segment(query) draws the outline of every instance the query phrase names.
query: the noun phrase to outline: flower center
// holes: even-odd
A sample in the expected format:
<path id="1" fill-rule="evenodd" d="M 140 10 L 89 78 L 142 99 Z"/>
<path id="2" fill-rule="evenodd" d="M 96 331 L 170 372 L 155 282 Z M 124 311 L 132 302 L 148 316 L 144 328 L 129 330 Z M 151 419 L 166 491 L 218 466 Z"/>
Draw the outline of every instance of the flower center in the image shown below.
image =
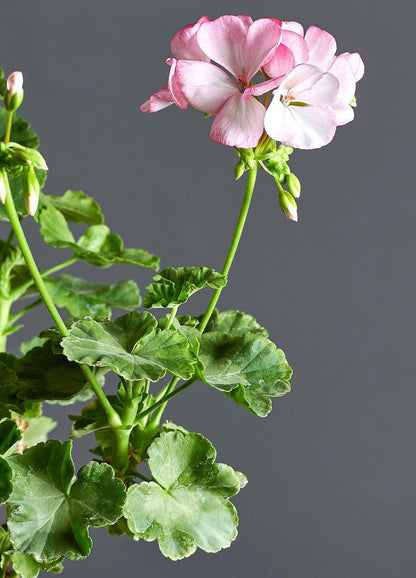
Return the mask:
<path id="1" fill-rule="evenodd" d="M 286 95 L 281 95 L 280 97 L 280 101 L 281 101 L 283 105 L 288 106 L 294 101 L 295 101 L 295 97 L 288 94 Z"/>

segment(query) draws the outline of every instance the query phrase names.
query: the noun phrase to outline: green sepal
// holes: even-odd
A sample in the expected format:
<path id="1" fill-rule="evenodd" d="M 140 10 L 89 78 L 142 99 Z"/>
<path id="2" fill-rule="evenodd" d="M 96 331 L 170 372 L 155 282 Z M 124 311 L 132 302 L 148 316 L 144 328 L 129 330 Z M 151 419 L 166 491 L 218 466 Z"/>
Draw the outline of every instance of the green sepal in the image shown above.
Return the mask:
<path id="1" fill-rule="evenodd" d="M 55 279 L 49 278 L 45 279 L 46 286 L 56 306 L 61 307 L 65 307 L 69 314 L 78 318 L 88 316 L 103 318 L 111 317 L 111 307 L 115 307 L 127 310 L 133 310 L 140 306 L 141 301 L 139 289 L 136 283 L 131 280 L 120 281 L 111 285 L 103 283 L 91 283 L 80 278 L 67 274 L 61 274 Z"/>
<path id="2" fill-rule="evenodd" d="M 289 155 L 293 152 L 293 148 L 282 145 L 275 150 L 269 153 L 267 163 L 267 167 L 270 173 L 280 182 L 285 182 L 286 176 L 290 174 L 291 172 L 287 162 L 289 159 Z"/>
<path id="3" fill-rule="evenodd" d="M 74 324 L 70 330 L 70 335 L 62 340 L 63 351 L 69 360 L 87 364 L 91 366 L 105 366 L 110 368 L 119 375 L 129 380 L 149 379 L 151 381 L 157 381 L 165 375 L 166 371 L 184 379 L 188 379 L 193 375 L 195 359 L 189 350 L 188 343 L 184 337 L 174 330 L 168 330 L 162 331 L 156 328 L 158 321 L 149 313 L 133 312 L 118 318 L 115 322 L 106 321 L 100 322 L 87 318 Z"/>
<path id="4" fill-rule="evenodd" d="M 87 230 L 76 242 L 63 214 L 52 205 L 48 205 L 39 212 L 40 232 L 47 244 L 57 247 L 70 248 L 78 259 L 84 260 L 97 267 L 108 267 L 115 264 L 129 264 L 158 270 L 159 258 L 142 249 L 124 249 L 122 240 L 119 235 L 112 233 L 106 225 L 92 225 Z"/>
<path id="5" fill-rule="evenodd" d="M 174 560 L 180 559 L 192 555 L 198 547 L 207 552 L 216 552 L 229 546 L 236 536 L 238 519 L 235 508 L 228 499 L 239 491 L 246 481 L 245 477 L 226 465 L 214 463 L 216 452 L 212 444 L 201 435 L 194 433 L 184 433 L 178 429 L 162 433 L 151 445 L 148 451 L 149 457 L 148 465 L 154 481 L 131 485 L 128 491 L 124 512 L 129 529 L 137 539 L 142 538 L 150 542 L 157 539 L 162 554 Z"/>
<path id="6" fill-rule="evenodd" d="M 13 472 L 13 491 L 9 500 L 10 505 L 8 522 L 11 538 L 17 550 L 26 555 L 32 555 L 37 562 L 55 562 L 65 557 L 73 559 L 85 558 L 91 550 L 92 542 L 88 534 L 88 526 L 98 527 L 112 524 L 120 517 L 125 499 L 125 487 L 122 481 L 114 478 L 114 471 L 110 465 L 104 463 L 90 462 L 81 467 L 76 478 L 74 476 L 74 466 L 71 456 L 71 441 L 63 443 L 56 440 L 51 440 L 28 449 L 21 455 L 17 454 L 7 458 Z"/>
<path id="7" fill-rule="evenodd" d="M 85 223 L 89 225 L 99 225 L 104 223 L 104 218 L 99 205 L 93 198 L 80 191 L 67 190 L 62 196 L 42 195 L 40 200 L 42 206 L 52 205 L 64 216 L 67 221 L 77 223 Z"/>
<path id="8" fill-rule="evenodd" d="M 207 286 L 216 289 L 226 286 L 227 280 L 226 276 L 206 267 L 184 267 L 174 268 L 170 267 L 163 270 L 152 278 L 154 282 L 147 287 L 148 292 L 144 298 L 144 307 L 149 308 L 161 307 L 166 308 L 170 308 L 185 303 L 191 295 Z"/>

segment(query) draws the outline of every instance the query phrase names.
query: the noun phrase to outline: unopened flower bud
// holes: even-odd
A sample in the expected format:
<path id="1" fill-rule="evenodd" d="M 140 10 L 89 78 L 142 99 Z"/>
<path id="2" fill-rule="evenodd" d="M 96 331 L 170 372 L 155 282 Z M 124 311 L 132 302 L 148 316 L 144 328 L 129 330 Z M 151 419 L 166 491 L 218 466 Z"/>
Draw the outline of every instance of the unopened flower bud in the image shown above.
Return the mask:
<path id="1" fill-rule="evenodd" d="M 299 198 L 301 190 L 301 185 L 299 179 L 292 173 L 290 173 L 286 178 L 287 187 L 294 198 Z"/>
<path id="2" fill-rule="evenodd" d="M 46 162 L 42 155 L 36 149 L 23 146 L 17 143 L 12 142 L 8 144 L 9 153 L 11 153 L 14 161 L 18 164 L 24 166 L 29 166 L 33 165 L 33 167 L 44 170 L 48 170 Z"/>
<path id="3" fill-rule="evenodd" d="M 0 199 L 1 203 L 5 203 L 7 191 L 6 182 L 6 178 L 7 178 L 3 170 L 1 170 L 0 173 Z"/>
<path id="4" fill-rule="evenodd" d="M 234 172 L 236 181 L 237 180 L 240 179 L 243 175 L 246 169 L 246 166 L 243 160 L 241 159 L 240 159 L 235 166 Z"/>
<path id="5" fill-rule="evenodd" d="M 298 221 L 297 206 L 296 202 L 292 195 L 286 191 L 281 191 L 279 194 L 279 200 L 280 206 L 287 218 L 296 222 Z"/>
<path id="6" fill-rule="evenodd" d="M 31 165 L 26 172 L 23 179 L 24 189 L 25 196 L 26 208 L 28 212 L 31 216 L 34 216 L 36 212 L 38 204 L 40 191 L 40 186 L 34 169 Z"/>
<path id="7" fill-rule="evenodd" d="M 8 76 L 7 82 L 7 86 L 6 91 L 4 97 L 4 104 L 7 111 L 12 112 L 16 111 L 22 103 L 24 94 L 23 87 L 23 74 L 19 71 L 15 71 Z"/>

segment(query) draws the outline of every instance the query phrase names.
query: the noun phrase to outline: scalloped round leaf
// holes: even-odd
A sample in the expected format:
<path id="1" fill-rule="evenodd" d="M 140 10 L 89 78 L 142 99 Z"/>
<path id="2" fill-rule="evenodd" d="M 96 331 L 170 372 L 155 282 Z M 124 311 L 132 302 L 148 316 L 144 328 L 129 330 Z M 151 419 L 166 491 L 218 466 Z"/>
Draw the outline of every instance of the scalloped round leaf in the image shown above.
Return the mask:
<path id="1" fill-rule="evenodd" d="M 149 313 L 132 312 L 113 321 L 98 322 L 91 319 L 86 319 L 75 323 L 70 330 L 70 335 L 62 340 L 63 351 L 69 360 L 94 366 L 106 366 L 127 379 L 149 379 L 157 382 L 167 371 L 184 379 L 189 379 L 193 374 L 194 357 L 189 350 L 188 342 L 183 336 L 173 330 L 162 331 L 154 329 L 157 325 L 156 319 Z"/>
<path id="2" fill-rule="evenodd" d="M 85 223 L 89 225 L 96 225 L 104 223 L 104 218 L 99 205 L 92 197 L 88 196 L 83 191 L 77 191 L 67 190 L 62 196 L 42 195 L 41 202 L 45 205 L 53 205 L 58 211 L 62 213 L 66 220 L 75 223 Z"/>
<path id="3" fill-rule="evenodd" d="M 213 332 L 230 333 L 239 335 L 243 335 L 246 333 L 253 333 L 268 337 L 268 333 L 252 316 L 240 311 L 235 311 L 232 310 L 219 313 L 215 316 L 212 316 L 206 328 L 205 332 Z"/>
<path id="4" fill-rule="evenodd" d="M 45 281 L 48 291 L 57 307 L 65 307 L 70 315 L 78 317 L 92 316 L 102 318 L 111 317 L 111 307 L 115 307 L 128 310 L 133 310 L 140 306 L 141 299 L 138 286 L 135 282 L 130 280 L 120 281 L 114 284 L 96 283 L 91 283 L 80 278 L 67 274 L 61 274 L 57 279 L 47 278 Z"/>
<path id="5" fill-rule="evenodd" d="M 48 205 L 39 212 L 40 233 L 47 244 L 57 247 L 65 247 L 71 249 L 77 258 L 84 260 L 97 267 L 108 267 L 114 264 L 129 264 L 158 270 L 159 258 L 142 249 L 129 248 L 124 250 L 122 240 L 119 235 L 112 233 L 106 225 L 92 225 L 87 230 L 76 242 L 64 216 L 59 210 L 52 205 Z"/>
<path id="6" fill-rule="evenodd" d="M 270 397 L 282 396 L 290 390 L 289 381 L 292 371 L 286 360 L 284 353 L 265 337 L 251 333 L 240 335 L 213 332 L 203 334 L 200 340 L 199 359 L 203 367 L 200 371 L 202 381 L 215 388 L 228 394 L 235 402 L 259 416 L 265 416 L 271 409 Z"/>
<path id="7" fill-rule="evenodd" d="M 228 466 L 214 463 L 216 452 L 212 444 L 200 434 L 183 432 L 177 429 L 162 434 L 151 445 L 148 451 L 149 457 L 148 464 L 154 481 L 134 485 L 129 488 L 124 513 L 129 529 L 136 537 L 151 541 L 157 539 L 162 554 L 174 560 L 190 556 L 198 547 L 207 552 L 215 552 L 230 545 L 237 535 L 238 516 L 235 509 L 228 498 L 236 494 L 242 486 L 243 477 Z"/>
<path id="8" fill-rule="evenodd" d="M 185 303 L 191 295 L 205 287 L 210 287 L 215 289 L 225 287 L 227 280 L 226 276 L 206 267 L 182 267 L 176 268 L 168 267 L 152 278 L 154 282 L 147 287 L 148 292 L 144 298 L 144 306 L 147 308 L 154 308 L 158 307 L 169 308 Z"/>
<path id="9" fill-rule="evenodd" d="M 8 462 L 12 469 L 14 488 L 9 500 L 10 512 L 8 523 L 11 537 L 15 546 L 22 554 L 32 555 L 37 562 L 48 562 L 67 557 L 73 559 L 83 558 L 89 554 L 92 542 L 88 534 L 88 526 L 101 526 L 113 523 L 120 517 L 125 498 L 125 487 L 122 481 L 114 478 L 114 471 L 110 465 L 104 463 L 90 462 L 81 468 L 77 480 L 74 476 L 74 466 L 71 456 L 71 442 L 62 443 L 56 440 L 49 440 L 25 451 L 23 455 L 14 455 L 8 458 Z"/>

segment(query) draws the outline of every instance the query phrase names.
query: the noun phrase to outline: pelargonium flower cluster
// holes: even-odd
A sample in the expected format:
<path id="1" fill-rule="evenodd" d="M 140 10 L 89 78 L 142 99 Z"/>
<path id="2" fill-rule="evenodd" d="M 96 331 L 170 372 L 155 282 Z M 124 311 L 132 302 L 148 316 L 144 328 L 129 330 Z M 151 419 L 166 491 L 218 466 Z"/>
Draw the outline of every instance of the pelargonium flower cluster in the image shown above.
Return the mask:
<path id="1" fill-rule="evenodd" d="M 313 25 L 305 32 L 299 23 L 266 18 L 253 21 L 249 16 L 224 15 L 212 21 L 204 16 L 197 23 L 186 26 L 173 37 L 171 44 L 172 57 L 166 61 L 170 66 L 168 83 L 140 107 L 143 112 L 156 112 L 173 103 L 185 110 L 189 105 L 207 114 L 215 116 L 211 130 L 211 138 L 216 142 L 244 149 L 256 147 L 264 132 L 271 138 L 293 148 L 310 149 L 322 147 L 333 139 L 336 127 L 350 122 L 354 118 L 355 90 L 356 82 L 364 75 L 364 66 L 359 53 L 336 55 L 336 41 L 332 35 Z"/>

